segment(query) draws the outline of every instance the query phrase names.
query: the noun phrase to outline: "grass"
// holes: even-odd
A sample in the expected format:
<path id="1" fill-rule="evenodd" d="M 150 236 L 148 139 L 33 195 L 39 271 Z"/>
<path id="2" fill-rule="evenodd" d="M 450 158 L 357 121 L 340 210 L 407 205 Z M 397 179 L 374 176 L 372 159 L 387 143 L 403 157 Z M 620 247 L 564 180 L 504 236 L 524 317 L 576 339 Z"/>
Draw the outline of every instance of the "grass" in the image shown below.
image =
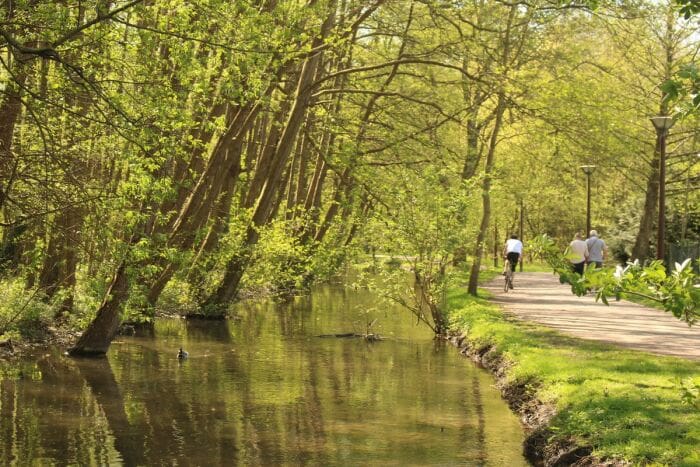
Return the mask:
<path id="1" fill-rule="evenodd" d="M 544 262 L 537 262 L 531 263 L 526 261 L 523 265 L 523 272 L 552 272 L 552 267 Z M 519 265 L 517 271 L 520 272 Z"/>
<path id="2" fill-rule="evenodd" d="M 638 351 L 624 350 L 615 347 L 565 336 L 538 325 L 510 321 L 497 307 L 484 299 L 470 296 L 461 287 L 451 290 L 448 298 L 452 328 L 468 331 L 469 339 L 478 346 L 494 345 L 505 359 L 512 363 L 506 377 L 511 382 L 528 382 L 539 400 L 554 405 L 558 412 L 549 425 L 556 437 L 571 439 L 594 448 L 594 454 L 600 457 L 621 459 L 644 465 L 700 466 L 700 408 L 683 402 L 683 382 L 700 384 L 700 363 L 672 357 L 657 356 Z"/>

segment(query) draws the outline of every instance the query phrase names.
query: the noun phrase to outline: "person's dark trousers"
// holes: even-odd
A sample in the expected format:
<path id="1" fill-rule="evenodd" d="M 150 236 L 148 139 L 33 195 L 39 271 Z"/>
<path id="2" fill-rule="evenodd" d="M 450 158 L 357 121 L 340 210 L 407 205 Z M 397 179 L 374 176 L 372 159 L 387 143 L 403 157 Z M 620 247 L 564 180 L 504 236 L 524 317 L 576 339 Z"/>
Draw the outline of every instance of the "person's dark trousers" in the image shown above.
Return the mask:
<path id="1" fill-rule="evenodd" d="M 507 254 L 507 258 L 510 263 L 511 269 L 514 273 L 515 272 L 517 263 L 518 263 L 520 257 L 519 253 L 511 252 Z"/>
<path id="2" fill-rule="evenodd" d="M 584 274 L 584 270 L 585 262 L 581 261 L 583 262 L 576 263 L 572 263 L 572 268 L 574 272 L 580 274 L 578 275 L 582 275 Z"/>

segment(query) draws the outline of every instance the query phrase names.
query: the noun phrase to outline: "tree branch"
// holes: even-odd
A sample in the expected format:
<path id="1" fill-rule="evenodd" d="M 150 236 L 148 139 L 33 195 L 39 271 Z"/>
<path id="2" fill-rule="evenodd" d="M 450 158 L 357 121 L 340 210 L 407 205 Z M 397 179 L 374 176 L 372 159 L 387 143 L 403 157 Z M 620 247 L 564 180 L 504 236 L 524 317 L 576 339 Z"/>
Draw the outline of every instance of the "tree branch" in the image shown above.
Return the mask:
<path id="1" fill-rule="evenodd" d="M 462 123 L 454 117 L 444 112 L 440 106 L 432 102 L 421 100 L 398 92 L 388 91 L 379 91 L 355 89 L 325 89 L 313 94 L 313 97 L 318 97 L 325 94 L 351 93 L 354 94 L 367 94 L 375 96 L 390 97 L 398 97 L 405 100 L 427 106 L 431 107 L 437 110 L 439 114 L 455 122 Z"/>
<path id="2" fill-rule="evenodd" d="M 132 1 L 110 11 L 104 15 L 99 15 L 95 18 L 67 33 L 57 40 L 52 43 L 53 48 L 59 47 L 59 46 L 76 38 L 79 33 L 99 23 L 112 19 L 115 15 L 132 7 L 144 1 L 145 0 L 132 0 Z"/>
<path id="3" fill-rule="evenodd" d="M 461 67 L 438 61 L 410 58 L 404 58 L 390 61 L 379 64 L 345 69 L 325 75 L 310 86 L 315 87 L 326 81 L 342 75 L 370 71 L 393 66 L 405 64 L 420 64 L 440 67 L 458 71 L 469 79 L 487 84 L 484 80 L 473 75 Z"/>
<path id="4" fill-rule="evenodd" d="M 50 47 L 44 47 L 38 48 L 25 46 L 19 42 L 6 31 L 0 28 L 0 34 L 6 41 L 9 45 L 25 55 L 33 55 L 58 61 L 61 61 L 59 54 L 56 50 L 56 48 L 75 39 L 83 31 L 99 23 L 112 19 L 115 15 L 132 7 L 145 0 L 134 0 L 110 11 L 104 15 L 99 15 L 92 20 L 68 32 L 58 39 L 52 42 Z"/>

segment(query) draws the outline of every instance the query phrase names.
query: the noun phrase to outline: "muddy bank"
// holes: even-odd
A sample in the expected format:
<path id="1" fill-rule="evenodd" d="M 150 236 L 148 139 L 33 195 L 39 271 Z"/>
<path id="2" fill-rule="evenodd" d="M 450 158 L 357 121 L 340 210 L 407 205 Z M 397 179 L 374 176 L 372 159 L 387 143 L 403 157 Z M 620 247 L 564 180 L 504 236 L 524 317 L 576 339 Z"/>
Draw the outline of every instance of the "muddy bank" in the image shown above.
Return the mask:
<path id="1" fill-rule="evenodd" d="M 495 376 L 502 395 L 513 411 L 519 415 L 527 433 L 523 448 L 524 455 L 534 466 L 561 467 L 567 466 L 590 467 L 619 467 L 630 465 L 616 460 L 599 459 L 591 454 L 593 450 L 591 446 L 582 446 L 573 440 L 561 440 L 553 439 L 554 432 L 549 429 L 549 423 L 556 414 L 555 408 L 537 399 L 536 395 L 537 381 L 520 381 L 514 384 L 505 380 L 509 364 L 502 357 L 498 349 L 491 345 L 478 347 L 469 339 L 466 333 L 456 333 L 448 337 L 448 341 L 459 349 L 460 353 L 487 369 Z"/>
<path id="2" fill-rule="evenodd" d="M 49 326 L 49 327 L 42 329 L 41 333 L 31 338 L 16 339 L 12 338 L 0 340 L 0 360 L 9 361 L 19 359 L 23 357 L 36 354 L 41 351 L 56 347 L 66 349 L 70 348 L 77 340 L 80 336 L 80 332 L 65 328 Z"/>

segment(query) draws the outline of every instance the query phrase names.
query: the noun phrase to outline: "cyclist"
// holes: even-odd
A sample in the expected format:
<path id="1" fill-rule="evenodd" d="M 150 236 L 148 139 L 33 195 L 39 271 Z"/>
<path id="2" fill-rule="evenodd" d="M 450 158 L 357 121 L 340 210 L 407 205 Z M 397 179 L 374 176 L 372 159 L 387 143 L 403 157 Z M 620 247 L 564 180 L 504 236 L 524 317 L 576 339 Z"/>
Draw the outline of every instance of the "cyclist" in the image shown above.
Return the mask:
<path id="1" fill-rule="evenodd" d="M 515 272 L 516 266 L 518 262 L 522 256 L 523 248 L 522 242 L 518 239 L 517 235 L 511 235 L 511 237 L 507 240 L 503 250 L 504 257 L 509 261 L 512 272 Z M 513 288 L 511 283 L 509 288 Z"/>

